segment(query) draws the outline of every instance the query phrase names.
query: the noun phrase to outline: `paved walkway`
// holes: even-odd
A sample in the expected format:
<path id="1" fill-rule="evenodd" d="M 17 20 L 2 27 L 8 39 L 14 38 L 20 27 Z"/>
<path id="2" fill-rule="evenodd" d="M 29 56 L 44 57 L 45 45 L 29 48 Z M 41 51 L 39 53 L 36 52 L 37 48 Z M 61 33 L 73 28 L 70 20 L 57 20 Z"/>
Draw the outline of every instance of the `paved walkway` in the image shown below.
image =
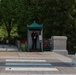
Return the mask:
<path id="1" fill-rule="evenodd" d="M 18 48 L 16 46 L 12 45 L 8 46 L 10 45 L 0 45 L 0 52 L 3 51 L 1 52 L 5 51 L 9 51 L 13 52 L 14 51 L 18 51 Z"/>
<path id="2" fill-rule="evenodd" d="M 0 52 L 0 75 L 76 75 L 76 66 L 73 65 L 71 61 L 73 61 L 69 58 L 53 52 Z"/>

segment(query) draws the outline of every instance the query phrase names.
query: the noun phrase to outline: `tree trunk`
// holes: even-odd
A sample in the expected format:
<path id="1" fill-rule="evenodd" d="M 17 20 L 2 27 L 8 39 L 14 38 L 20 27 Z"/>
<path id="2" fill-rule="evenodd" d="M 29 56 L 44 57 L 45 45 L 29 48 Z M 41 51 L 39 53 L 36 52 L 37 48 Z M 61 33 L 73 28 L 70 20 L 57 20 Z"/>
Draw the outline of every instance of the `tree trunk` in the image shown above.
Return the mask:
<path id="1" fill-rule="evenodd" d="M 10 47 L 10 40 L 11 36 L 10 35 L 11 31 L 12 27 L 11 29 L 12 21 L 13 20 L 9 20 L 8 23 L 5 21 L 4 20 L 7 31 L 8 35 L 8 40 L 9 42 L 8 43 Z"/>

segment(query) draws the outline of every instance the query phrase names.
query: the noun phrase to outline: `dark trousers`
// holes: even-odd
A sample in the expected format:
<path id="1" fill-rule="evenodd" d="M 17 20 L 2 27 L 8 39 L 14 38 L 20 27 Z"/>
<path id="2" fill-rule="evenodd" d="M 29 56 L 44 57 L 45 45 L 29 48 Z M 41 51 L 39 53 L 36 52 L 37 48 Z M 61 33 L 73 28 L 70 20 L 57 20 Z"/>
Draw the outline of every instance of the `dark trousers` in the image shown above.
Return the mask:
<path id="1" fill-rule="evenodd" d="M 32 40 L 32 49 L 36 50 L 37 48 L 37 40 Z"/>

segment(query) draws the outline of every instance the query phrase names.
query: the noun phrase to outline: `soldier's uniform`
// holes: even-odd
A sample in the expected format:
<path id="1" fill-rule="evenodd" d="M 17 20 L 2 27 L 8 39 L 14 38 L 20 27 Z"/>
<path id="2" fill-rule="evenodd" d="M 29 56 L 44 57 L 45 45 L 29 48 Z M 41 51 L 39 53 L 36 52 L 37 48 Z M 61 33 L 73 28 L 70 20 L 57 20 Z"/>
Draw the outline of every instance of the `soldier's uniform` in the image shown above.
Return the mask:
<path id="1" fill-rule="evenodd" d="M 37 48 L 37 42 L 38 34 L 35 32 L 34 31 L 31 35 L 32 39 L 32 49 L 36 50 Z"/>

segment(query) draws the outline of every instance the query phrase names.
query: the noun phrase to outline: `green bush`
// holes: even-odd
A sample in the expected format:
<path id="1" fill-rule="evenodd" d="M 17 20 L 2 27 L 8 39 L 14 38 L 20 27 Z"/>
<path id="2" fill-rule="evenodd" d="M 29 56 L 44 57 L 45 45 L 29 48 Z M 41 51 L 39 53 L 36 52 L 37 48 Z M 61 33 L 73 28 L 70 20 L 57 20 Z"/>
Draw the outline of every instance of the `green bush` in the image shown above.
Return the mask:
<path id="1" fill-rule="evenodd" d="M 20 49 L 23 51 L 27 51 L 27 44 L 23 43 L 21 43 Z"/>
<path id="2" fill-rule="evenodd" d="M 51 47 L 49 46 L 43 46 L 43 50 L 46 51 L 51 51 Z"/>

